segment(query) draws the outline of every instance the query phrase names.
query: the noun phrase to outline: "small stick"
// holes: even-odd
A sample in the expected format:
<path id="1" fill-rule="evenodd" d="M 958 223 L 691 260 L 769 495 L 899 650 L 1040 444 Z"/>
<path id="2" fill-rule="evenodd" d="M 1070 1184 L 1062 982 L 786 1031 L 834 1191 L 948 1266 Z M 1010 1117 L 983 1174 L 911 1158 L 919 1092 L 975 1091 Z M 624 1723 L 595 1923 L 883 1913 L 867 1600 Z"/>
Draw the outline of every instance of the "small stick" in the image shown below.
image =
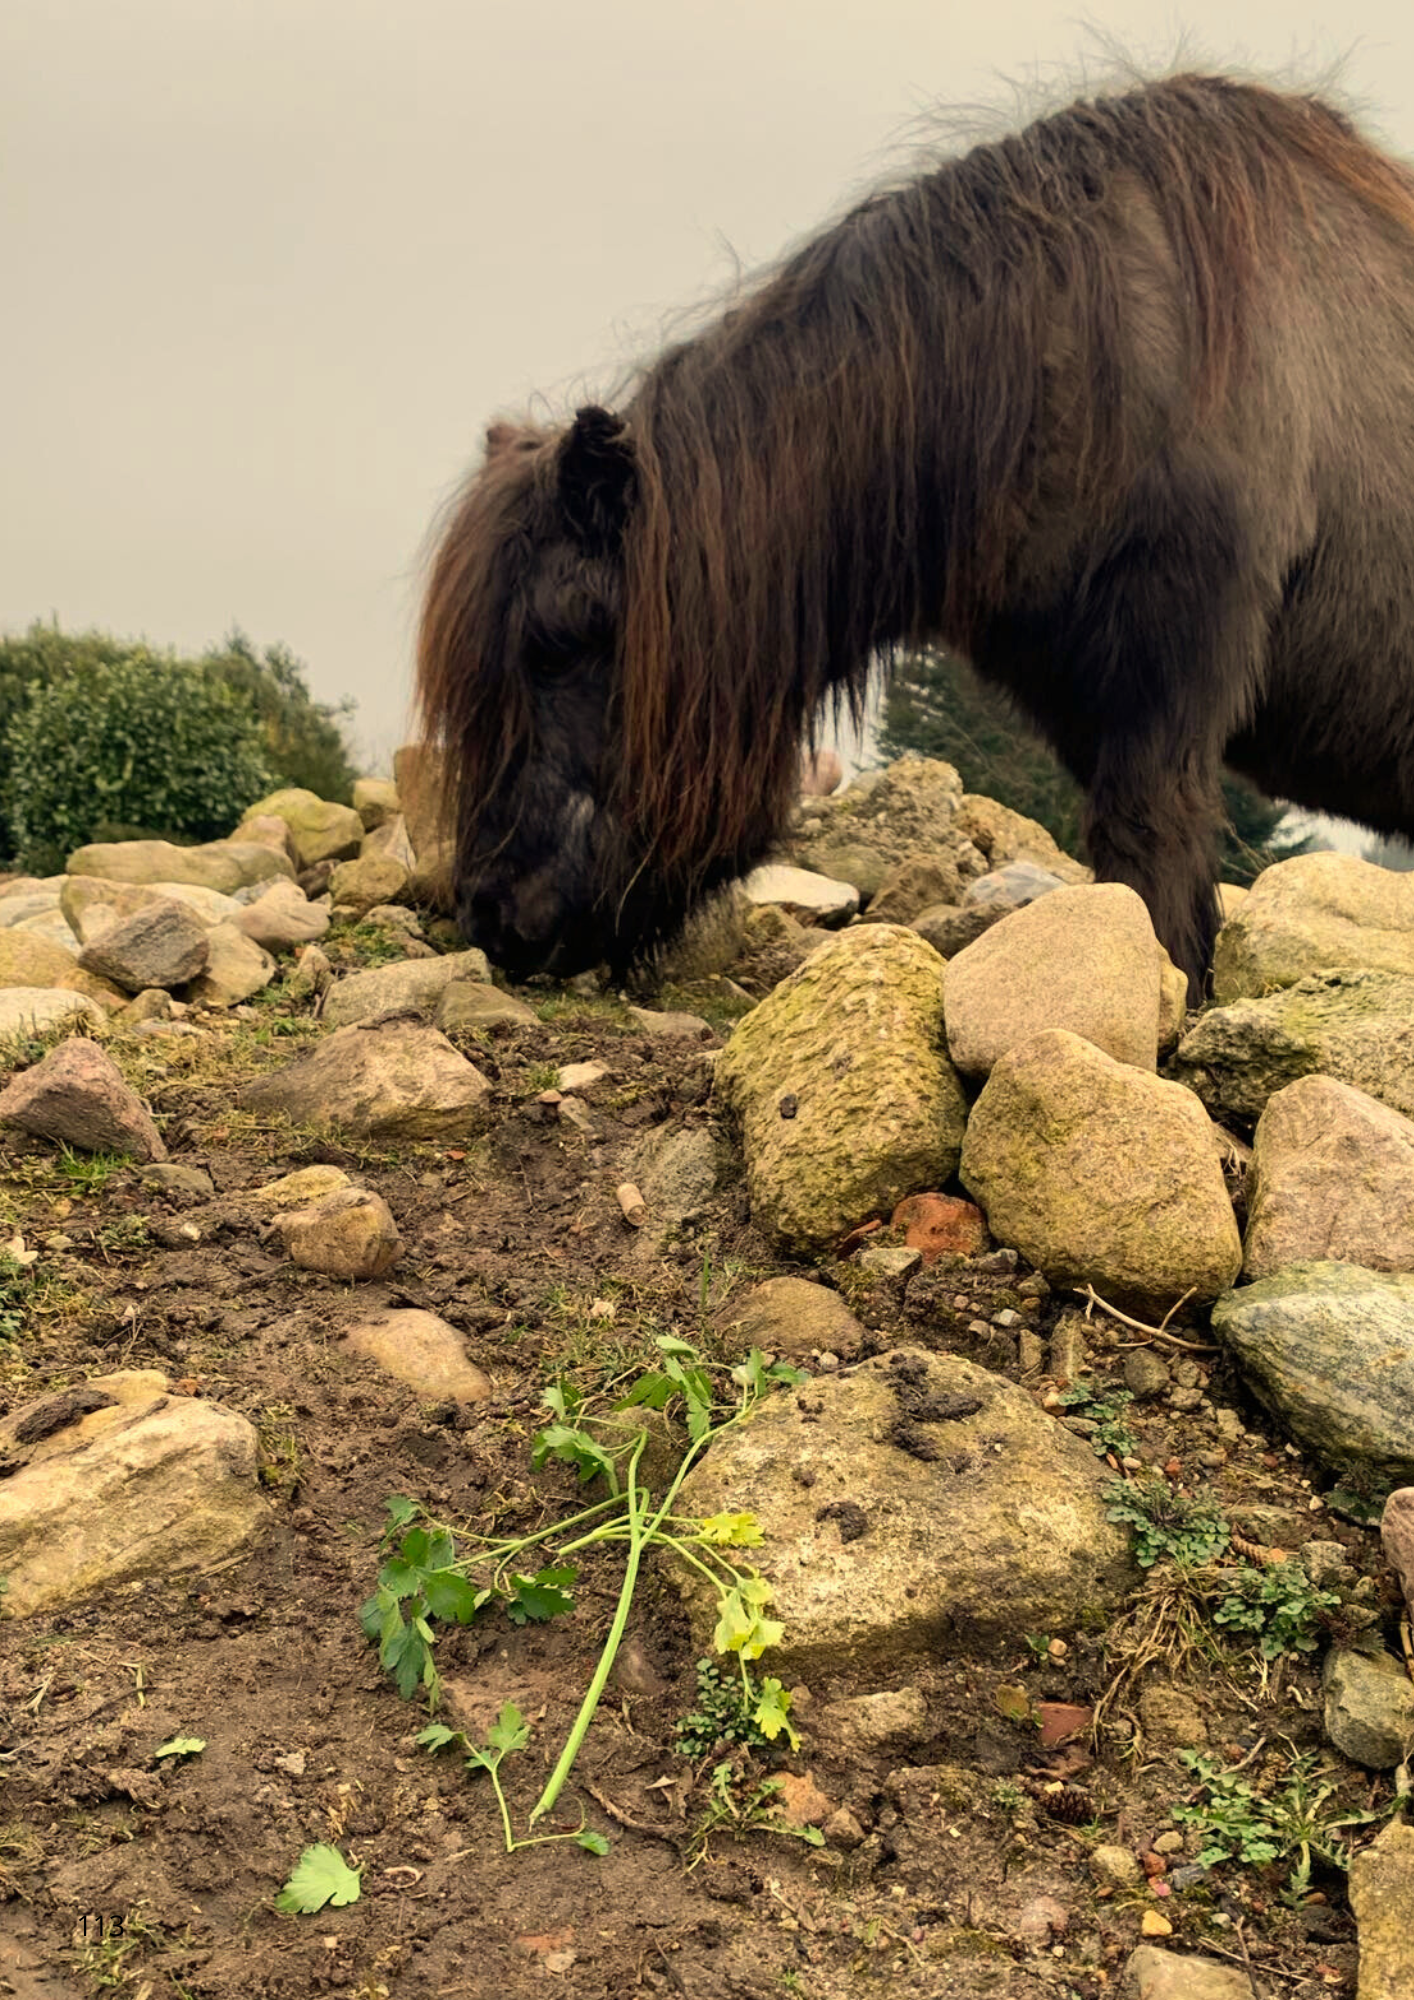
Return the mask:
<path id="1" fill-rule="evenodd" d="M 1155 1327 L 1130 1316 L 1110 1304 L 1098 1295 L 1093 1286 L 1088 1284 L 1082 1288 L 1074 1288 L 1076 1295 L 1086 1299 L 1086 1318 L 1090 1317 L 1092 1308 L 1096 1307 L 1115 1320 L 1145 1335 L 1147 1341 L 1133 1345 L 1148 1344 L 1149 1341 L 1158 1340 L 1188 1352 L 1199 1353 L 1211 1353 L 1220 1351 L 1216 1345 L 1191 1342 L 1167 1332 L 1168 1323 L 1193 1294 L 1197 1287 L 1191 1287 L 1170 1309 L 1159 1326 Z"/>
<path id="2" fill-rule="evenodd" d="M 659 1838 L 677 1847 L 679 1838 L 673 1831 L 665 1827 L 633 1818 L 624 1811 L 594 1784 L 586 1780 L 582 1780 L 583 1787 L 610 1817 L 627 1829 Z"/>

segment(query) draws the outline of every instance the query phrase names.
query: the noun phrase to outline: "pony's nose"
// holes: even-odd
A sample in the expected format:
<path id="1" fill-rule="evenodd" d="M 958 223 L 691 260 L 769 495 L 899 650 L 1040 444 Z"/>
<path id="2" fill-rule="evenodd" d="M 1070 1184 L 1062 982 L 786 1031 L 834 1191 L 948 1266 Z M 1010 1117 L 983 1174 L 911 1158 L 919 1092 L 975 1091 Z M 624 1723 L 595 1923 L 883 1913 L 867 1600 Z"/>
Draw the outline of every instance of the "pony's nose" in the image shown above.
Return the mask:
<path id="1" fill-rule="evenodd" d="M 496 949 L 510 928 L 506 906 L 502 898 L 491 893 L 476 893 L 470 899 L 463 927 L 469 943 L 482 949 L 494 958 Z"/>

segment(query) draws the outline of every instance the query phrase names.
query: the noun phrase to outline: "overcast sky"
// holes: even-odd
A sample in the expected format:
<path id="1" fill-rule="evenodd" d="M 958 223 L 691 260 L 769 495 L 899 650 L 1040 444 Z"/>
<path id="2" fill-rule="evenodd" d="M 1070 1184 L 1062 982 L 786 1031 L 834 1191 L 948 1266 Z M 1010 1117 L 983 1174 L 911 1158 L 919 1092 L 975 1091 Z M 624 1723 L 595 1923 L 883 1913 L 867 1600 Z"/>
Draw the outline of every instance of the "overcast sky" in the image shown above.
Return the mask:
<path id="1" fill-rule="evenodd" d="M 1414 154 L 1414 32 L 1408 0 L 1196 0 L 1181 14 L 1131 0 L 1075 20 L 1024 0 L 963 7 L 945 0 L 59 0 L 6 0 L 0 12 L 0 400 L 0 629 L 43 616 L 197 650 L 238 622 L 259 642 L 281 639 L 307 661 L 318 694 L 358 698 L 357 741 L 369 765 L 382 762 L 404 733 L 419 560 L 428 523 L 497 412 L 555 411 L 657 346 L 665 320 L 806 234 L 907 153 L 910 130 L 932 101 L 1013 105 L 1013 83 L 1048 96 L 1100 69 L 1094 28 L 1149 66 L 1165 66 L 1183 30 L 1202 59 L 1313 80 L 1339 61 L 1344 95 L 1388 143 Z"/>

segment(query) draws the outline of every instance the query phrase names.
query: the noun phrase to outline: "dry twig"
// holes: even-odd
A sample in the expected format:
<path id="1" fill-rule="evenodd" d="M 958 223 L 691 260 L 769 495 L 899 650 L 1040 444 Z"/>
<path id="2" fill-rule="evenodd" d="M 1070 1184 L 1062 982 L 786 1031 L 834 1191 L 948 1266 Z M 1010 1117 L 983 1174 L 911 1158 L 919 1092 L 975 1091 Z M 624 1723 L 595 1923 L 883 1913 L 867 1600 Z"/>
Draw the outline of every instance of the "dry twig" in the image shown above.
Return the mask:
<path id="1" fill-rule="evenodd" d="M 1086 1301 L 1086 1319 L 1090 1318 L 1095 1307 L 1121 1324 L 1145 1335 L 1145 1341 L 1126 1344 L 1137 1347 L 1159 1341 L 1190 1353 L 1211 1353 L 1219 1351 L 1215 1345 L 1187 1341 L 1167 1331 L 1169 1323 L 1193 1295 L 1197 1287 L 1192 1287 L 1168 1310 L 1159 1326 L 1154 1327 L 1123 1312 L 1106 1301 L 1088 1284 L 1073 1290 Z"/>

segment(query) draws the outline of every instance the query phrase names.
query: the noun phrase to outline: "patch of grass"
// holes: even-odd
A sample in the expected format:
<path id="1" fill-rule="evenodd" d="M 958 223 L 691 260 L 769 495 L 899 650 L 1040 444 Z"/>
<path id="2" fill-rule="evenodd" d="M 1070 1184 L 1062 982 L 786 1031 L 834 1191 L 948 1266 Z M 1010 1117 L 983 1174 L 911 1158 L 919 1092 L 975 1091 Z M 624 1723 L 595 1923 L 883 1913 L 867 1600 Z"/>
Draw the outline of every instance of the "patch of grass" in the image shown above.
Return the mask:
<path id="1" fill-rule="evenodd" d="M 404 946 L 410 934 L 393 927 L 334 918 L 320 943 L 327 956 L 342 969 L 372 969 L 392 963 L 402 963 L 407 956 Z"/>
<path id="2" fill-rule="evenodd" d="M 54 1169 L 71 1195 L 81 1199 L 101 1194 L 115 1176 L 129 1170 L 134 1163 L 126 1156 L 100 1152 L 86 1153 L 61 1142 Z"/>
<path id="3" fill-rule="evenodd" d="M 268 1489 L 291 1494 L 299 1486 L 302 1476 L 302 1449 L 293 1406 L 277 1402 L 264 1405 L 257 1422 L 258 1452 L 258 1479 Z"/>
<path id="4" fill-rule="evenodd" d="M 588 996 L 565 989 L 531 1001 L 534 1010 L 542 1023 L 560 1028 L 568 1028 L 576 1025 L 615 1026 L 627 1034 L 638 1035 L 640 1031 L 627 1012 L 625 1004 L 614 995 Z"/>

